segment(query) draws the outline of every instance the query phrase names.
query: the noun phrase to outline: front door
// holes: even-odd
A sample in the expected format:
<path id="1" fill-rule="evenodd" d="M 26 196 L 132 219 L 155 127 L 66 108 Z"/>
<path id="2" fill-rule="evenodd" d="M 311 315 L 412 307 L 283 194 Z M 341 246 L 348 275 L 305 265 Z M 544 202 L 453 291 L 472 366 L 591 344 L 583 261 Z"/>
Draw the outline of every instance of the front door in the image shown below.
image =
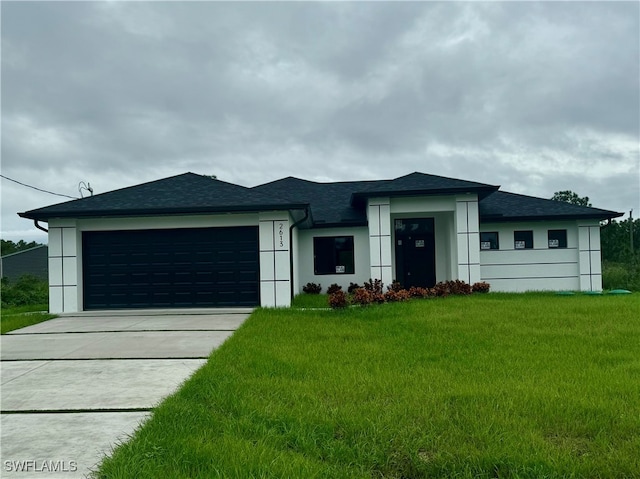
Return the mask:
<path id="1" fill-rule="evenodd" d="M 395 251 L 397 279 L 405 289 L 412 286 L 423 287 L 433 287 L 436 281 L 435 270 L 435 251 L 434 218 L 416 218 L 414 219 L 395 219 Z"/>

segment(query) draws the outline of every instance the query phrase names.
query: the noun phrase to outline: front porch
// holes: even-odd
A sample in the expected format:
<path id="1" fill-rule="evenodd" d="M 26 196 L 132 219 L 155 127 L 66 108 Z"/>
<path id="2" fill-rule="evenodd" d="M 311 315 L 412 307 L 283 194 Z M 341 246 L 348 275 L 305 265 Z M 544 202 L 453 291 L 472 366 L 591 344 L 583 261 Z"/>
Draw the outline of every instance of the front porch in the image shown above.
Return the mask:
<path id="1" fill-rule="evenodd" d="M 380 278 L 386 285 L 397 279 L 404 287 L 417 286 L 430 287 L 440 281 L 460 279 L 470 284 L 480 281 L 480 262 L 478 200 L 475 194 L 466 195 L 377 198 L 369 199 L 367 210 L 369 230 L 370 268 L 371 278 Z"/>

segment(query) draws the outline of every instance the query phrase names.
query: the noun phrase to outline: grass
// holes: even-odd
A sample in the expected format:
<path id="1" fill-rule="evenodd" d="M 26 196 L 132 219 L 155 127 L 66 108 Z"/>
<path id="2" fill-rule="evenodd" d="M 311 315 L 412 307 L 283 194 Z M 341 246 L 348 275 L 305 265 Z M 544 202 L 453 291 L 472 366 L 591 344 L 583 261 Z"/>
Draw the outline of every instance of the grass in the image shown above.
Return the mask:
<path id="1" fill-rule="evenodd" d="M 42 322 L 57 316 L 47 313 L 48 305 L 44 304 L 35 305 L 3 308 L 0 315 L 0 333 L 3 334 L 28 326 Z"/>
<path id="2" fill-rule="evenodd" d="M 303 309 L 307 308 L 311 309 L 316 308 L 324 309 L 329 308 L 328 298 L 328 294 L 310 294 L 302 293 L 297 295 L 293 298 L 292 305 L 293 308 L 299 308 Z"/>
<path id="3" fill-rule="evenodd" d="M 242 326 L 179 391 L 156 408 L 150 420 L 103 462 L 95 477 L 106 478 L 548 478 L 640 478 L 640 296 L 557 296 L 550 294 L 494 294 L 417 301 L 338 311 L 258 310 Z"/>

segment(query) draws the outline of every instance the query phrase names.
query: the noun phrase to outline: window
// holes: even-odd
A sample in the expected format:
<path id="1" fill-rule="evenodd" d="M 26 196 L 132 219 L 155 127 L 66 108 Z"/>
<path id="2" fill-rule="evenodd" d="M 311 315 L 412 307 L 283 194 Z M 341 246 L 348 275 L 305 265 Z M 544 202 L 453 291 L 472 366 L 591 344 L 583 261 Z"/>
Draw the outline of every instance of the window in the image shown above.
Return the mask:
<path id="1" fill-rule="evenodd" d="M 331 274 L 354 274 L 354 241 L 353 236 L 342 236 L 338 237 L 314 237 L 314 271 L 316 275 Z"/>
<path id="2" fill-rule="evenodd" d="M 548 248 L 567 248 L 567 230 L 548 230 Z"/>
<path id="3" fill-rule="evenodd" d="M 533 231 L 514 231 L 514 249 L 533 249 Z"/>
<path id="4" fill-rule="evenodd" d="M 498 232 L 480 232 L 480 250 L 495 250 L 499 249 L 499 239 Z"/>

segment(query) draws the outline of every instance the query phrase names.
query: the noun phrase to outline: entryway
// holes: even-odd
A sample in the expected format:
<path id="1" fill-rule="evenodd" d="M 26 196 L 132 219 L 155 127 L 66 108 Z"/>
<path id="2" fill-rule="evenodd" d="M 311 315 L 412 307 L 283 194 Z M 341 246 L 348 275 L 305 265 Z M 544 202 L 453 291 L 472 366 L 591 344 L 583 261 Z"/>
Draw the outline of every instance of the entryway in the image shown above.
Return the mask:
<path id="1" fill-rule="evenodd" d="M 395 219 L 395 244 L 396 278 L 405 289 L 412 286 L 421 287 L 432 287 L 436 284 L 435 261 L 435 247 L 434 218 L 414 218 L 410 219 Z"/>

